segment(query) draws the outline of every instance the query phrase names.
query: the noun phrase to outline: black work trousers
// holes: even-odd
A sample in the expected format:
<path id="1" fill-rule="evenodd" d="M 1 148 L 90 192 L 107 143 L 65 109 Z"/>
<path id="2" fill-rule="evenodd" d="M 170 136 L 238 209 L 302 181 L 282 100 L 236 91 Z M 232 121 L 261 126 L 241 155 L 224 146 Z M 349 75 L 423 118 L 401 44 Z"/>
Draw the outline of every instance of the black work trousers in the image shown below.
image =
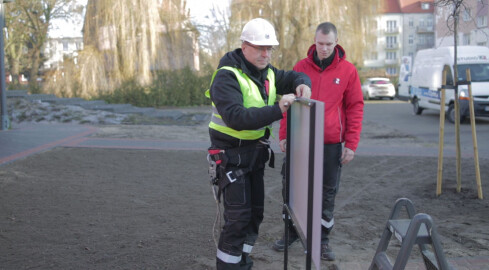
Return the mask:
<path id="1" fill-rule="evenodd" d="M 249 257 L 251 251 L 258 236 L 259 227 L 263 220 L 264 206 L 264 172 L 265 164 L 269 157 L 267 148 L 258 148 L 255 161 L 249 173 L 235 177 L 236 180 L 223 188 L 222 192 L 223 196 L 224 214 L 224 219 L 225 223 L 221 231 L 218 246 L 216 264 L 218 270 L 251 269 L 253 263 Z M 238 156 L 228 156 L 227 172 L 239 170 L 241 168 L 249 168 L 250 162 L 253 162 L 253 151 L 240 152 Z"/>
<path id="2" fill-rule="evenodd" d="M 335 198 L 338 192 L 340 183 L 341 169 L 342 165 L 341 164 L 342 146 L 341 142 L 336 144 L 324 144 L 323 167 L 323 189 L 322 212 L 322 217 L 321 221 L 322 225 L 321 244 L 329 244 L 329 235 L 334 225 L 334 216 Z"/>
<path id="3" fill-rule="evenodd" d="M 341 172 L 341 162 L 342 146 L 341 142 L 336 144 L 324 144 L 323 151 L 323 196 L 322 205 L 321 234 L 321 244 L 329 244 L 329 236 L 334 224 L 334 214 L 335 198 L 339 188 Z M 285 160 L 282 168 L 283 184 L 282 194 L 285 201 Z M 291 223 L 289 226 L 289 237 L 293 238 L 298 235 Z M 287 215 L 285 210 L 283 214 L 284 220 Z"/>

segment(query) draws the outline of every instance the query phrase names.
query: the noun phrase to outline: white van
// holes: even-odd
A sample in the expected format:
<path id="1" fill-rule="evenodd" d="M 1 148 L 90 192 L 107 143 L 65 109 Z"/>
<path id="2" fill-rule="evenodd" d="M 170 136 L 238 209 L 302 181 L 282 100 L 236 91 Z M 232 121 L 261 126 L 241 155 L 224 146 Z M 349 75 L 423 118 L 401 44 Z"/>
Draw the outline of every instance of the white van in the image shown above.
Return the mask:
<path id="1" fill-rule="evenodd" d="M 398 99 L 403 100 L 407 100 L 410 98 L 409 94 L 409 90 L 410 80 L 412 72 L 412 57 L 410 56 L 403 56 L 401 60 L 401 64 L 399 73 L 398 82 L 398 91 L 397 95 Z"/>
<path id="2" fill-rule="evenodd" d="M 429 109 L 440 110 L 440 91 L 442 84 L 442 74 L 445 66 L 449 67 L 450 71 L 447 75 L 447 85 L 453 85 L 454 46 L 418 51 L 415 58 L 411 76 L 409 80 L 409 93 L 414 113 L 418 115 L 425 109 Z M 471 79 L 472 94 L 474 98 L 474 108 L 476 116 L 489 116 L 489 48 L 480 46 L 457 46 L 458 82 L 462 81 L 466 81 L 466 69 L 470 67 L 471 75 Z M 459 85 L 458 91 L 461 116 L 460 120 L 462 121 L 470 116 L 468 98 L 468 85 Z M 447 112 L 447 119 L 454 124 L 454 89 L 446 89 L 446 95 L 445 104 Z"/>

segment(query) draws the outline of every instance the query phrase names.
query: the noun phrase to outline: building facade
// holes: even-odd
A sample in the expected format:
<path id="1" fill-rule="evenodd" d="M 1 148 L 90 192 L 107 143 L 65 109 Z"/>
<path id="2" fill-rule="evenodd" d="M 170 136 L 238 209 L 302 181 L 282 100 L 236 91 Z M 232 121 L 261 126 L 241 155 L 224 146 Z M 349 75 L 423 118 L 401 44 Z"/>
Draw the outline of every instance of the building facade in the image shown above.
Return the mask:
<path id="1" fill-rule="evenodd" d="M 80 37 L 49 37 L 44 47 L 43 53 L 47 60 L 44 63 L 43 69 L 46 70 L 56 69 L 62 66 L 65 58 L 71 58 L 76 65 L 77 61 L 78 51 L 81 51 L 83 48 L 83 37 L 79 36 Z"/>
<path id="2" fill-rule="evenodd" d="M 377 35 L 377 43 L 370 47 L 370 51 L 366 53 L 366 57 L 364 61 L 364 68 L 372 70 L 376 70 L 383 75 L 391 77 L 395 77 L 406 68 L 409 68 L 416 52 L 421 49 L 430 48 L 434 46 L 434 0 L 384 0 L 383 9 L 375 19 L 375 23 Z M 407 67 L 402 65 L 410 65 Z"/>
<path id="3" fill-rule="evenodd" d="M 457 45 L 473 45 L 489 47 L 489 27 L 488 29 L 489 0 L 465 0 L 459 11 L 459 17 L 457 31 Z M 436 29 L 435 33 L 436 47 L 449 46 L 453 46 L 455 42 L 454 39 L 454 24 L 453 17 L 453 6 L 437 6 L 435 9 L 435 15 Z"/>

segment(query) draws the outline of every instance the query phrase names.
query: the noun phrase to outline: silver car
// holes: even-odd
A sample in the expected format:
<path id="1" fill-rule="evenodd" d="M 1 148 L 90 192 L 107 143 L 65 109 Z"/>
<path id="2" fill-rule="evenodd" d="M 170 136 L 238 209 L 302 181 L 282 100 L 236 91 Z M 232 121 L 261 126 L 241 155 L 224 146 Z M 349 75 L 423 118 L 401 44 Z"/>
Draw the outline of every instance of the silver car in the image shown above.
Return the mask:
<path id="1" fill-rule="evenodd" d="M 376 77 L 366 79 L 362 87 L 363 96 L 365 100 L 377 98 L 381 99 L 384 98 L 394 99 L 395 95 L 395 88 L 388 78 Z"/>

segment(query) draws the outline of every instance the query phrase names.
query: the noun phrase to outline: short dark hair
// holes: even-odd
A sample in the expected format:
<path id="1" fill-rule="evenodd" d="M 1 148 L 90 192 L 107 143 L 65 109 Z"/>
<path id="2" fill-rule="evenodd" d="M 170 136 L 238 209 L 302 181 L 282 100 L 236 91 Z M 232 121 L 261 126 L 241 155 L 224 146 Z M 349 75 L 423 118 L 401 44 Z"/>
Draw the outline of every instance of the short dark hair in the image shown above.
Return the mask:
<path id="1" fill-rule="evenodd" d="M 324 34 L 326 35 L 332 32 L 336 35 L 334 36 L 337 37 L 337 30 L 336 26 L 332 23 L 328 22 L 323 22 L 317 26 L 316 33 L 319 31 Z"/>

